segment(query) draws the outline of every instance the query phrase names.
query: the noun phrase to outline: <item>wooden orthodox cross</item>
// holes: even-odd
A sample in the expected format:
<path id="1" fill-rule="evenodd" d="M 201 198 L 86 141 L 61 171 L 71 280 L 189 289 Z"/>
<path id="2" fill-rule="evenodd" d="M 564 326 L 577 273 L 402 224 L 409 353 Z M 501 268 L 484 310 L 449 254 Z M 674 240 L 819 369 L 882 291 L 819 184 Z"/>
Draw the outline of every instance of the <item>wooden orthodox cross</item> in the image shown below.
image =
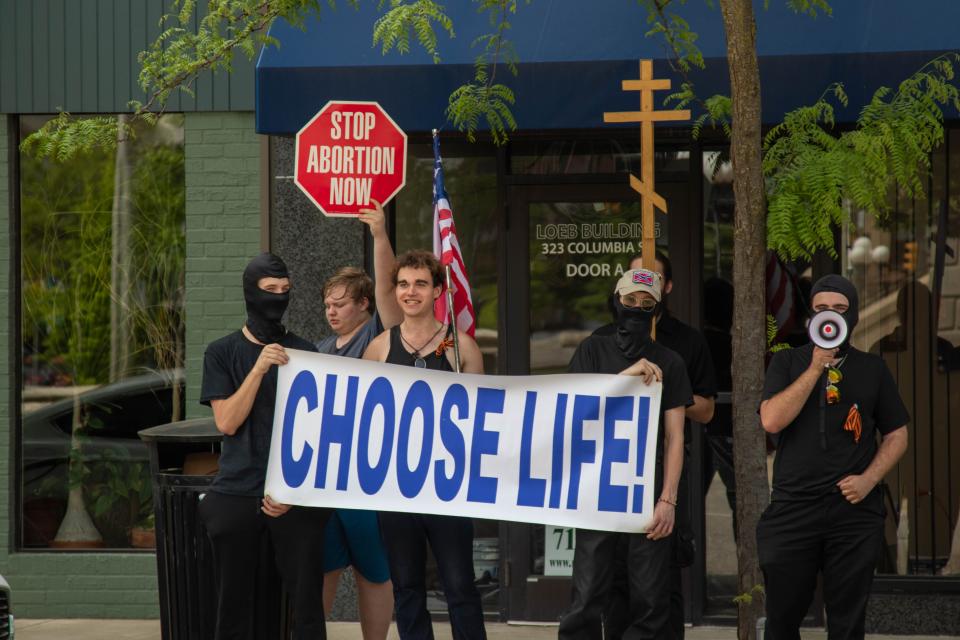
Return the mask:
<path id="1" fill-rule="evenodd" d="M 640 80 L 622 80 L 623 91 L 640 91 L 640 111 L 616 112 L 604 112 L 604 123 L 641 123 L 640 139 L 641 143 L 641 178 L 630 174 L 630 186 L 641 195 L 642 227 L 641 249 L 643 268 L 654 270 L 655 241 L 654 228 L 654 207 L 667 214 L 667 202 L 655 192 L 654 122 L 690 120 L 690 110 L 676 110 L 656 111 L 654 107 L 653 91 L 671 89 L 670 79 L 653 79 L 653 60 L 640 60 Z"/>

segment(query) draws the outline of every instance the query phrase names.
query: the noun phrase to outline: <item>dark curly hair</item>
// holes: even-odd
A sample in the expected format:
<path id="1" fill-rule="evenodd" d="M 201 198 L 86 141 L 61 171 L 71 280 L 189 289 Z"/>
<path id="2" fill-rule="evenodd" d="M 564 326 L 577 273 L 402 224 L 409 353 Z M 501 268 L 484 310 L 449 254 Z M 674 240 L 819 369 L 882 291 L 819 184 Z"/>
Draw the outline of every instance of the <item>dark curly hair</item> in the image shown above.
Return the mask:
<path id="1" fill-rule="evenodd" d="M 395 287 L 398 282 L 398 274 L 400 269 L 405 268 L 411 268 L 418 269 L 425 268 L 429 270 L 431 274 L 434 287 L 442 286 L 444 279 L 443 269 L 435 255 L 429 251 L 421 250 L 411 250 L 402 254 L 397 258 L 392 275 L 392 282 Z"/>

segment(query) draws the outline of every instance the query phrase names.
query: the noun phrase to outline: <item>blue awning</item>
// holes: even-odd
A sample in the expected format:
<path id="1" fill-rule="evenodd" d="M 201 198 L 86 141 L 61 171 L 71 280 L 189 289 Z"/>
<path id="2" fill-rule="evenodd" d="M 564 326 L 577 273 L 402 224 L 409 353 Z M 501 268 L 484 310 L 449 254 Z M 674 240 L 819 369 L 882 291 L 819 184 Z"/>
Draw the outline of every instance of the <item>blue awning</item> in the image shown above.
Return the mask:
<path id="1" fill-rule="evenodd" d="M 262 50 L 256 69 L 257 132 L 289 136 L 299 130 L 329 99 L 378 101 L 406 132 L 416 132 L 445 126 L 449 93 L 473 77 L 474 39 L 490 29 L 486 17 L 475 12 L 473 3 L 463 1 L 448 9 L 457 33 L 452 40 L 440 34 L 441 64 L 434 64 L 414 41 L 407 56 L 393 52 L 385 56 L 371 46 L 373 25 L 379 15 L 374 3 L 364 3 L 358 12 L 343 5 L 337 12 L 326 11 L 320 19 L 310 19 L 304 31 L 278 20 L 269 31 L 282 45 Z M 793 14 L 782 0 L 773 0 L 767 12 L 757 3 L 764 122 L 779 122 L 786 111 L 814 102 L 832 82 L 843 82 L 850 97 L 850 108 L 838 112 L 839 119 L 851 121 L 879 86 L 893 87 L 942 52 L 960 49 L 960 3 L 934 0 L 846 0 L 834 3 L 834 15 L 815 18 Z M 679 87 L 679 78 L 668 68 L 661 38 L 643 36 L 647 29 L 643 8 L 628 0 L 536 0 L 528 6 L 521 3 L 509 34 L 520 58 L 519 76 L 513 79 L 502 66 L 496 73 L 515 91 L 517 102 L 514 112 L 521 130 L 578 129 L 602 127 L 602 112 L 637 109 L 638 95 L 620 90 L 620 80 L 637 77 L 639 58 L 654 58 L 656 77 L 671 77 Z M 694 1 L 679 10 L 699 37 L 698 44 L 707 58 L 707 69 L 693 75 L 699 96 L 730 92 L 719 10 Z"/>

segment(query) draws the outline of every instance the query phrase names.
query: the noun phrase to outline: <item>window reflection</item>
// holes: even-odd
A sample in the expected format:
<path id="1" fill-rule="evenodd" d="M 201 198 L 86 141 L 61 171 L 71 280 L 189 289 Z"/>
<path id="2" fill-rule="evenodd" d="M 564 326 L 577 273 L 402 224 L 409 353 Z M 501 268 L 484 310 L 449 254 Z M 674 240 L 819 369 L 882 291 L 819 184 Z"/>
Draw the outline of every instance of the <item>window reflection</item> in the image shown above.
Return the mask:
<path id="1" fill-rule="evenodd" d="M 152 127 L 137 125 L 137 137 L 118 146 L 117 151 L 93 151 L 60 163 L 20 154 L 22 313 L 22 344 L 21 501 L 19 541 L 22 546 L 66 548 L 152 546 L 153 514 L 146 448 L 136 435 L 140 429 L 183 418 L 185 191 L 182 115 L 165 115 Z M 45 115 L 21 118 L 21 138 L 36 130 L 48 119 Z"/>
<path id="2" fill-rule="evenodd" d="M 902 397 L 911 411 L 910 449 L 882 486 L 887 510 L 886 545 L 879 564 L 880 573 L 907 575 L 947 575 L 960 573 L 960 532 L 957 519 L 960 512 L 960 473 L 954 470 L 960 458 L 960 294 L 960 266 L 956 249 L 960 232 L 960 131 L 952 130 L 946 146 L 934 154 L 927 199 L 911 199 L 901 193 L 892 195 L 893 214 L 882 220 L 866 212 L 853 212 L 845 234 L 847 249 L 843 257 L 843 268 L 858 288 L 861 299 L 861 321 L 853 335 L 853 345 L 881 356 L 895 377 Z"/>
<path id="3" fill-rule="evenodd" d="M 612 320 L 611 293 L 617 280 L 629 266 L 631 259 L 641 251 L 640 203 L 636 202 L 539 202 L 529 205 L 530 265 L 530 374 L 564 373 L 578 345 L 593 331 Z M 655 235 L 657 247 L 662 250 L 667 248 L 667 216 L 659 212 L 655 216 Z"/>

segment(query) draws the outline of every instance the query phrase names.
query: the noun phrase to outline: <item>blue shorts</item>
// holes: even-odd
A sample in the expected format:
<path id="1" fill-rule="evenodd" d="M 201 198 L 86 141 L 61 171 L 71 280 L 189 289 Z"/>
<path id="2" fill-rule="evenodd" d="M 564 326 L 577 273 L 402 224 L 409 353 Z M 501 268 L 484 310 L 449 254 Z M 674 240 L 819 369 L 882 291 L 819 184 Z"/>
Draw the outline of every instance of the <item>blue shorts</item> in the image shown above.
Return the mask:
<path id="1" fill-rule="evenodd" d="M 352 566 L 368 581 L 374 583 L 382 583 L 389 580 L 390 576 L 385 547 L 382 542 L 377 512 L 362 510 L 336 509 L 325 527 L 324 554 L 324 573 Z"/>

